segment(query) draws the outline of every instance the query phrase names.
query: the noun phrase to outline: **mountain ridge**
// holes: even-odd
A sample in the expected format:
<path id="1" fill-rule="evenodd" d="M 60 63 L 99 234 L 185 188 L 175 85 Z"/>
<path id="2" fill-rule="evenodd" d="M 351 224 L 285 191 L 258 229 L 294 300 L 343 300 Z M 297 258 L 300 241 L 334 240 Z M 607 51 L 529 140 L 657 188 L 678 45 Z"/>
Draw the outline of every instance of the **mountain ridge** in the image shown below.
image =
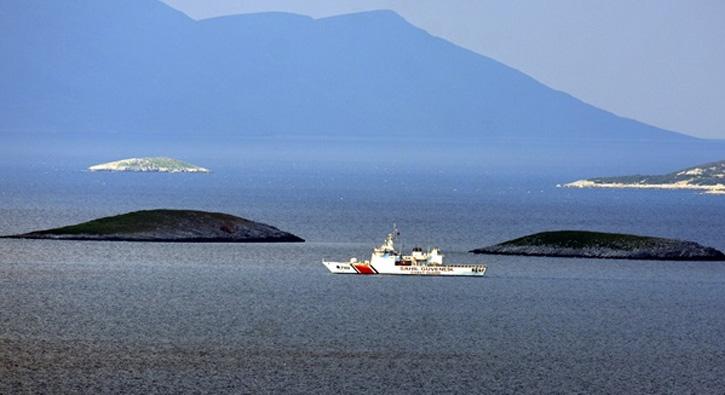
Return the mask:
<path id="1" fill-rule="evenodd" d="M 245 105 L 254 105 L 249 96 L 256 94 L 298 122 L 284 123 L 257 118 L 250 128 L 266 133 L 285 132 L 300 124 L 296 133 L 333 135 L 348 123 L 365 120 L 368 126 L 355 132 L 436 135 L 452 128 L 469 137 L 496 134 L 509 122 L 521 117 L 505 114 L 506 107 L 499 101 L 529 101 L 528 94 L 533 92 L 547 97 L 550 105 L 579 107 L 579 112 L 601 111 L 567 94 L 547 87 L 529 76 L 499 62 L 433 36 L 391 11 L 372 11 L 315 19 L 287 13 L 259 13 L 195 20 L 161 2 L 129 2 L 135 7 L 119 16 L 112 15 L 107 1 L 89 6 L 87 1 L 70 1 L 74 9 L 50 17 L 52 27 L 61 31 L 70 74 L 79 73 L 66 84 L 72 99 L 82 102 L 113 93 L 120 99 L 147 99 L 148 104 L 182 105 L 190 111 L 194 107 L 182 101 L 184 97 L 197 96 L 198 116 L 210 115 L 204 126 L 190 117 L 179 126 L 197 123 L 192 129 L 229 129 L 240 123 L 229 115 L 235 108 L 248 117 L 255 117 L 255 111 L 244 112 Z M 122 129 L 125 122 L 113 121 L 120 109 L 98 108 L 97 122 L 84 122 L 89 128 Z M 73 33 L 66 22 L 79 20 L 84 24 L 100 29 L 95 42 L 83 43 L 82 34 Z M 155 35 L 165 31 L 180 35 L 181 40 L 171 35 L 162 35 L 132 49 L 120 45 L 133 38 L 133 32 Z M 306 89 L 321 112 L 315 117 L 304 116 L 312 109 L 303 97 L 285 98 L 296 86 Z M 170 114 L 154 128 L 142 109 L 137 109 L 148 123 L 138 122 L 149 129 L 171 129 L 179 115 Z M 158 73 L 163 64 L 151 59 L 166 59 L 183 72 L 175 77 L 172 72 Z M 238 71 L 252 72 L 267 83 L 264 92 Z M 381 122 L 357 117 L 357 111 L 338 105 L 339 98 L 369 116 L 382 118 Z M 264 64 L 259 66 L 233 56 L 236 47 Z M 144 80 L 160 90 L 145 89 L 122 83 L 124 79 L 137 79 L 141 87 Z M 213 97 L 206 97 L 210 92 L 219 94 L 218 100 L 227 102 L 230 108 L 218 109 Z M 225 86 L 246 86 L 250 94 L 230 92 Z M 471 100 L 439 100 L 439 96 L 457 94 Z M 198 63 L 203 59 L 213 59 L 223 55 L 229 60 L 216 63 Z M 126 26 L 98 27 L 98 20 L 108 23 L 107 19 Z M 495 88 L 497 98 L 481 94 L 482 88 Z M 210 85 L 193 86 L 193 77 L 204 78 Z M 84 5 L 95 11 L 93 18 L 83 17 Z M 291 31 L 311 39 L 305 43 L 296 40 Z M 488 107 L 485 117 L 476 115 L 481 105 Z M 155 19 L 162 19 L 162 30 L 152 26 Z M 258 47 L 248 43 L 255 38 L 264 44 Z M 230 38 L 237 39 L 230 47 L 222 41 Z M 128 15 L 147 15 L 138 22 Z M 287 79 L 285 84 L 276 87 L 274 80 Z M 630 122 L 618 116 L 608 122 Z M 305 55 L 298 46 L 303 44 L 311 54 Z M 53 75 L 57 59 L 46 72 Z M 641 125 L 647 133 L 658 129 Z M 521 126 L 534 127 L 533 120 Z M 440 61 L 446 57 L 453 57 L 455 61 Z M 75 46 L 84 54 L 72 53 Z M 375 105 L 383 97 L 385 104 Z M 289 20 L 301 22 L 290 26 Z M 335 112 L 345 115 L 335 119 Z M 151 13 L 142 11 L 151 6 Z M 102 127 L 115 122 L 122 124 Z"/>
<path id="2" fill-rule="evenodd" d="M 285 136 L 300 138 L 385 141 L 446 141 L 476 144 L 487 152 L 499 151 L 503 154 L 520 142 L 542 152 L 531 157 L 543 161 L 571 150 L 563 143 L 581 142 L 582 158 L 594 161 L 613 152 L 635 161 L 643 144 L 656 143 L 651 149 L 658 159 L 680 156 L 679 162 L 713 160 L 719 156 L 705 151 L 698 144 L 719 144 L 647 125 L 597 108 L 562 91 L 555 90 L 516 69 L 432 35 L 390 10 L 370 11 L 315 19 L 290 13 L 264 13 L 235 15 L 196 20 L 159 1 L 132 1 L 120 6 L 118 2 L 79 0 L 50 4 L 37 0 L 20 3 L 6 2 L 0 6 L 5 23 L 0 24 L 0 52 L 8 58 L 0 67 L 0 130 L 19 139 L 77 135 L 79 140 L 116 141 L 127 150 L 105 154 L 126 156 L 156 143 L 152 150 L 171 139 L 180 142 L 200 139 L 229 142 L 247 138 Z M 542 150 L 540 142 L 551 144 L 558 152 Z M 685 152 L 674 144 L 696 144 Z M 708 150 L 722 150 L 722 144 Z"/>

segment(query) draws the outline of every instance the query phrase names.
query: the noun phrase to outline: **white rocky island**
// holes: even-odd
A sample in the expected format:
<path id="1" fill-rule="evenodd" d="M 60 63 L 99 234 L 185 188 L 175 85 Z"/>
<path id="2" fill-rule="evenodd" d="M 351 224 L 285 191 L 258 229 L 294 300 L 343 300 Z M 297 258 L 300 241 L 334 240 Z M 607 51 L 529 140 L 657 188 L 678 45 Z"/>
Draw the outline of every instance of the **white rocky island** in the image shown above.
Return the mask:
<path id="1" fill-rule="evenodd" d="M 725 194 L 725 160 L 680 170 L 675 172 L 663 175 L 638 175 L 614 177 L 603 177 L 579 180 L 562 185 L 568 188 L 629 188 L 670 189 L 686 189 L 699 190 L 711 194 Z"/>
<path id="2" fill-rule="evenodd" d="M 93 171 L 132 172 L 153 172 L 176 173 L 209 173 L 208 169 L 187 163 L 176 159 L 164 157 L 147 157 L 143 158 L 131 158 L 89 166 L 88 170 Z"/>

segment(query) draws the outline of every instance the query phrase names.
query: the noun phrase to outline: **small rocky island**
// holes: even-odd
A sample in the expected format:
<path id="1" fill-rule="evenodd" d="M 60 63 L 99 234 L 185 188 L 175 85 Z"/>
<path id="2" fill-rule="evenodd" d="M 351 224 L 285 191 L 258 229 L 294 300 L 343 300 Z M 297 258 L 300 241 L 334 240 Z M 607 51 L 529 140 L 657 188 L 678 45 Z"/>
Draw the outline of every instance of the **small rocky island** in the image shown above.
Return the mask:
<path id="1" fill-rule="evenodd" d="M 669 260 L 678 261 L 725 261 L 725 254 L 713 248 L 703 246 L 695 242 L 670 239 L 623 234 L 564 230 L 538 233 L 482 248 L 472 250 L 469 252 L 481 254 L 512 255 L 559 257 L 599 258 L 606 259 Z"/>
<path id="2" fill-rule="evenodd" d="M 175 173 L 209 173 L 208 169 L 187 163 L 176 159 L 164 157 L 147 157 L 145 158 L 132 158 L 90 166 L 87 170 L 94 171 L 129 172 L 152 172 Z"/>
<path id="3" fill-rule="evenodd" d="M 699 190 L 713 194 L 725 194 L 725 160 L 723 160 L 676 171 L 665 175 L 636 175 L 616 177 L 603 177 L 580 180 L 565 184 L 564 187 L 573 188 L 640 188 L 663 189 L 690 189 Z"/>
<path id="4" fill-rule="evenodd" d="M 254 242 L 305 242 L 302 238 L 280 230 L 272 226 L 227 214 L 201 211 L 159 209 L 132 212 L 114 216 L 106 217 L 75 225 L 3 237 L 8 238 L 76 240 L 166 242 L 233 242 L 237 243 Z"/>

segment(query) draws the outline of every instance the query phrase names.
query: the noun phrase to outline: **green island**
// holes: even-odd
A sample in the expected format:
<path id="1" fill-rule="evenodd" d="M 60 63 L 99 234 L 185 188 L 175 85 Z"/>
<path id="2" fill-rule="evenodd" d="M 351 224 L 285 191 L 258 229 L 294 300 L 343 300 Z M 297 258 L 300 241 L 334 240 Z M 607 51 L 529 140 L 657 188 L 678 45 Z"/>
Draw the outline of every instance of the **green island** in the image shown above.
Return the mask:
<path id="1" fill-rule="evenodd" d="M 570 230 L 537 233 L 490 246 L 471 250 L 472 253 L 484 254 L 565 257 L 617 259 L 664 260 L 699 261 L 725 261 L 725 254 L 714 248 L 703 246 L 695 242 L 663 238 L 625 234 Z"/>
<path id="2" fill-rule="evenodd" d="M 185 242 L 304 242 L 302 238 L 269 225 L 228 214 L 193 210 L 156 209 L 136 211 L 114 216 L 105 217 L 74 225 L 3 237 L 8 238 L 77 240 L 120 241 Z"/>

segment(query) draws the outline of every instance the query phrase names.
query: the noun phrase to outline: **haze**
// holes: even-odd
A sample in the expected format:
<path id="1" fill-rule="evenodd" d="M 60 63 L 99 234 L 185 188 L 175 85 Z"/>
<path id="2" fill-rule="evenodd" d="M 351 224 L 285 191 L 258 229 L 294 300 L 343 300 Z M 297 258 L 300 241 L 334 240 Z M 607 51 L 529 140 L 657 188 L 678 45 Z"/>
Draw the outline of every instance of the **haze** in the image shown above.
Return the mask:
<path id="1" fill-rule="evenodd" d="M 284 11 L 319 17 L 376 9 L 392 9 L 416 25 L 434 34 L 523 71 L 551 87 L 564 91 L 600 108 L 656 126 L 705 138 L 725 138 L 725 71 L 725 53 L 721 41 L 725 34 L 725 1 L 616 1 L 580 2 L 573 0 L 506 2 L 460 0 L 456 2 L 383 0 L 341 2 L 325 0 L 297 1 L 286 0 L 258 1 L 223 0 L 163 0 L 168 4 L 198 19 L 231 14 L 270 11 Z"/>

